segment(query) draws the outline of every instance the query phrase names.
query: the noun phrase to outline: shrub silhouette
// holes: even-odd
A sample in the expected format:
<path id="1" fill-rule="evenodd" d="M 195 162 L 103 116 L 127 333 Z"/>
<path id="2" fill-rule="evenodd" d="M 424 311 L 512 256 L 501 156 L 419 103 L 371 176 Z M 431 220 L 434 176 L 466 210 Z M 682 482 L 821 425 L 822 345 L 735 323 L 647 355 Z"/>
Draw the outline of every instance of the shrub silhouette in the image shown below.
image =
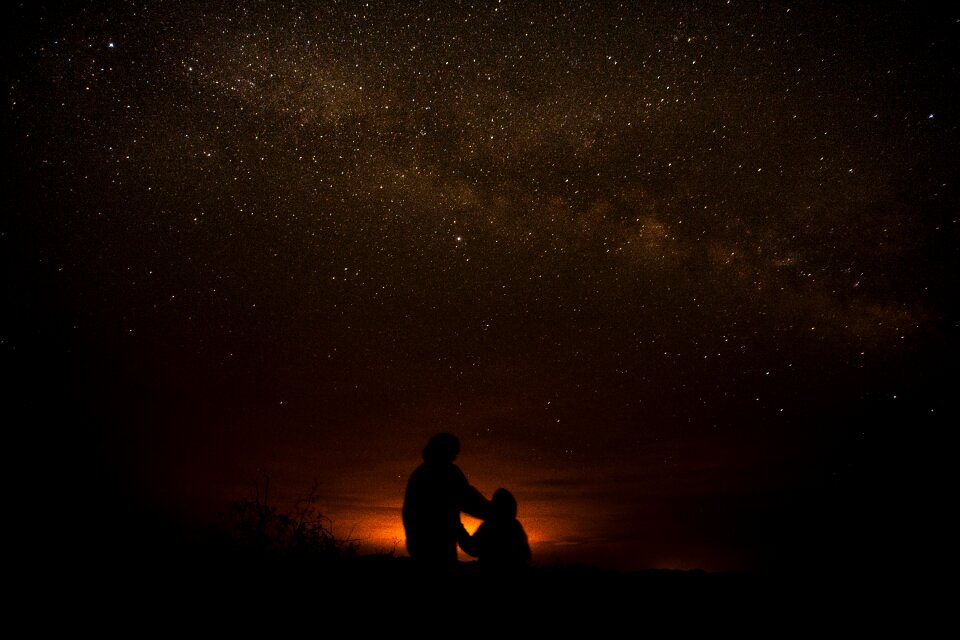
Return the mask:
<path id="1" fill-rule="evenodd" d="M 322 515 L 317 508 L 317 486 L 315 481 L 307 496 L 296 502 L 291 512 L 285 512 L 269 504 L 269 476 L 265 476 L 263 495 L 261 499 L 260 482 L 256 483 L 255 496 L 232 503 L 226 513 L 221 515 L 221 523 L 214 527 L 214 539 L 219 541 L 219 547 L 244 555 L 260 557 L 310 559 L 327 559 L 355 555 L 356 551 L 354 541 L 338 539 L 331 530 L 329 519 Z"/>

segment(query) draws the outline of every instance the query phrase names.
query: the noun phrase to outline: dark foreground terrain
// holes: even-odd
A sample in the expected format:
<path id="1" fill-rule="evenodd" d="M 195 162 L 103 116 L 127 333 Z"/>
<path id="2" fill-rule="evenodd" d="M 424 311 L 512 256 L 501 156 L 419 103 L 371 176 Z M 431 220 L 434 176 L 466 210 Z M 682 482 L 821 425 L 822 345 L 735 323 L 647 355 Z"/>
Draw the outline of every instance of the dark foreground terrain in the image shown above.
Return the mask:
<path id="1" fill-rule="evenodd" d="M 657 570 L 623 573 L 576 566 L 538 566 L 512 573 L 487 571 L 476 563 L 463 563 L 448 571 L 423 571 L 405 557 L 362 555 L 324 559 L 287 557 L 187 556 L 94 558 L 38 581 L 28 600 L 81 627 L 134 635 L 158 631 L 219 637 L 268 635 L 349 636 L 396 631 L 403 638 L 411 633 L 430 636 L 521 630 L 569 635 L 579 630 L 684 635 L 709 631 L 759 632 L 777 637 L 799 631 L 822 633 L 857 632 L 879 628 L 920 628 L 925 618 L 907 615 L 904 597 L 911 589 L 897 578 L 858 578 L 846 574 L 793 576 L 766 574 Z"/>

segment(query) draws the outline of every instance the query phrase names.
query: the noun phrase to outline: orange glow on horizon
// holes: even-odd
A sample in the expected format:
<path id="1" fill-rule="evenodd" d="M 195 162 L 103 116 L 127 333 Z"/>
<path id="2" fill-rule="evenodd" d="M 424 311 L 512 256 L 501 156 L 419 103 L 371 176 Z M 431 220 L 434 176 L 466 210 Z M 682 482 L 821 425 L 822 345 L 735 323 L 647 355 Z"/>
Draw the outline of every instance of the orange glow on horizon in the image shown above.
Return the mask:
<path id="1" fill-rule="evenodd" d="M 374 515 L 364 514 L 355 520 L 349 538 L 357 543 L 362 553 L 390 553 L 403 556 L 407 555 L 405 543 L 405 534 L 398 506 L 396 515 L 379 513 Z"/>
<path id="2" fill-rule="evenodd" d="M 357 543 L 362 553 L 391 553 L 398 556 L 407 556 L 405 533 L 400 514 L 400 507 L 396 505 L 394 513 L 362 513 L 342 514 L 343 521 L 350 521 L 352 525 L 348 532 L 337 532 L 338 536 Z M 563 546 L 562 542 L 555 540 L 544 526 L 544 519 L 532 518 L 525 519 L 519 518 L 527 534 L 534 556 L 534 562 L 538 561 L 537 549 L 552 546 Z M 483 521 L 462 513 L 461 519 L 468 532 L 474 533 Z M 471 561 L 475 559 L 458 549 L 458 556 L 461 561 Z"/>

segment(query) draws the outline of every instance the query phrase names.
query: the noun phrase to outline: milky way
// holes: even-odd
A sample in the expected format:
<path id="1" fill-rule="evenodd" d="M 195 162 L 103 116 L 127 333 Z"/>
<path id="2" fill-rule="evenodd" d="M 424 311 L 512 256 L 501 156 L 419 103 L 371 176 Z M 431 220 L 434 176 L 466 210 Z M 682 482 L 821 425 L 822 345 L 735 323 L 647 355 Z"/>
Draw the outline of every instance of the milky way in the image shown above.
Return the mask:
<path id="1" fill-rule="evenodd" d="M 389 545 L 405 480 L 430 432 L 448 428 L 464 439 L 463 469 L 487 496 L 500 485 L 513 489 L 537 554 L 632 568 L 651 566 L 745 568 L 778 561 L 777 529 L 797 492 L 819 487 L 888 432 L 871 418 L 910 403 L 899 415 L 923 426 L 946 410 L 931 364 L 955 326 L 950 315 L 957 229 L 956 150 L 957 15 L 932 15 L 898 2 L 858 9 L 812 3 L 627 3 L 244 3 L 107 3 L 34 7 L 11 14 L 12 69 L 7 84 L 12 159 L 4 242 L 12 257 L 7 296 L 24 311 L 4 334 L 5 349 L 35 363 L 32 349 L 69 371 L 51 382 L 42 363 L 28 383 L 77 389 L 99 461 L 116 484 L 168 520 L 200 520 L 269 474 L 280 500 L 293 498 L 317 478 L 323 508 L 338 524 Z"/>

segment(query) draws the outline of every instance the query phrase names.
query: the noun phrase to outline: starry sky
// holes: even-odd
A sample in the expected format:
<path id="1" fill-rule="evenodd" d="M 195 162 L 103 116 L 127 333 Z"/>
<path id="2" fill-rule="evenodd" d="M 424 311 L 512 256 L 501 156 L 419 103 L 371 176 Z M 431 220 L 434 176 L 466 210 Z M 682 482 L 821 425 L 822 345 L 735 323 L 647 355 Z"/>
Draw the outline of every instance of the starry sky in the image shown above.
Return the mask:
<path id="1" fill-rule="evenodd" d="M 407 478 L 430 434 L 447 429 L 462 438 L 461 469 L 486 496 L 501 486 L 513 490 L 537 560 L 630 569 L 657 567 L 744 570 L 847 561 L 865 550 L 883 522 L 917 522 L 935 479 L 930 463 L 956 391 L 957 106 L 960 12 L 916 3 L 718 2 L 449 2 L 31 2 L 6 9 L 6 139 L 3 354 L 8 375 L 7 424 L 30 467 L 20 482 L 43 496 L 42 511 L 63 505 L 67 525 L 95 531 L 135 517 L 174 530 L 200 526 L 269 480 L 271 502 L 284 509 L 317 485 L 318 505 L 338 535 L 358 539 L 365 549 L 404 552 L 399 510 Z M 918 549 L 887 548 L 888 563 L 925 557 Z"/>

